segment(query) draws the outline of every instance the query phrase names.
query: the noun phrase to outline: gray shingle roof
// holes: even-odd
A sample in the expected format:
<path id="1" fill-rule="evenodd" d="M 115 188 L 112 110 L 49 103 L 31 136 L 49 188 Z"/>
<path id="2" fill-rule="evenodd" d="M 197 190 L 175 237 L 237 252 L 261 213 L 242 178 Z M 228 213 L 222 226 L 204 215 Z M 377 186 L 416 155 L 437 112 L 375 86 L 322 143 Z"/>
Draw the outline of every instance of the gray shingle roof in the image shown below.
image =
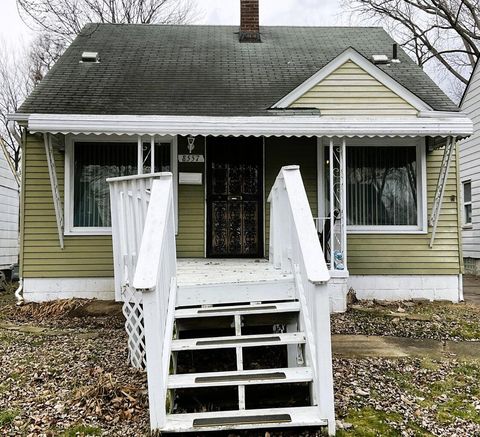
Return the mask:
<path id="1" fill-rule="evenodd" d="M 18 112 L 25 113 L 121 114 L 176 115 L 210 115 L 241 116 L 265 115 L 267 109 L 349 47 L 353 47 L 367 58 L 374 54 L 391 55 L 393 40 L 382 28 L 328 27 L 261 27 L 263 43 L 238 43 L 238 26 L 188 26 L 91 24 L 86 26 L 49 73 L 27 99 Z M 379 67 L 436 110 L 454 111 L 458 108 L 403 51 L 399 50 L 400 64 Z M 98 51 L 102 62 L 96 64 L 79 63 L 82 51 Z"/>

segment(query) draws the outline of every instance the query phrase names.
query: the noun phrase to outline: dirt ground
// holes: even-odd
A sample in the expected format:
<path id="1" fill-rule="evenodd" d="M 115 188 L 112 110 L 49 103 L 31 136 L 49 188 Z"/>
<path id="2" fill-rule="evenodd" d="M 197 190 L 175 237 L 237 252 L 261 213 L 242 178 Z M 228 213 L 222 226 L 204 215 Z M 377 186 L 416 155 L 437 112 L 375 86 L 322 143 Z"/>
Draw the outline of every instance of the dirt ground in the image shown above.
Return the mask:
<path id="1" fill-rule="evenodd" d="M 128 367 L 126 341 L 121 313 L 115 304 L 71 300 L 39 305 L 32 303 L 19 308 L 14 305 L 12 293 L 0 293 L 0 435 L 11 436 L 148 436 L 148 404 L 145 374 Z M 480 364 L 476 357 L 466 359 L 447 350 L 431 357 L 425 348 L 425 355 L 419 353 L 393 358 L 374 356 L 358 356 L 344 351 L 333 358 L 338 436 L 480 436 Z M 462 304 L 398 303 L 390 305 L 358 302 L 347 313 L 332 316 L 332 331 L 337 335 L 379 336 L 400 337 L 405 339 L 446 342 L 478 342 L 480 338 L 480 307 Z M 277 431 L 216 434 L 227 436 L 320 436 L 318 430 L 304 430 Z"/>

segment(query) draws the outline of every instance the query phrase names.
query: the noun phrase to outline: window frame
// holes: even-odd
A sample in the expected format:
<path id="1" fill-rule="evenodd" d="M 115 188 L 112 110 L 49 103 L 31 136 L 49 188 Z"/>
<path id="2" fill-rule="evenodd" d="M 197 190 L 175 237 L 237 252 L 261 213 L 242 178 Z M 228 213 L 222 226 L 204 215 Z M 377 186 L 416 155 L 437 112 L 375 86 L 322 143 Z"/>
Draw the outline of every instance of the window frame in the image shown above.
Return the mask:
<path id="1" fill-rule="evenodd" d="M 387 148 L 396 147 L 416 147 L 417 192 L 419 195 L 417 202 L 417 225 L 347 225 L 347 234 L 427 234 L 427 204 L 426 206 L 427 193 L 426 145 L 424 138 L 391 138 L 365 138 L 347 139 L 346 148 L 347 155 L 349 147 L 383 147 Z"/>
<path id="2" fill-rule="evenodd" d="M 462 210 L 461 212 L 462 228 L 468 229 L 473 227 L 473 223 L 472 221 L 468 222 L 466 221 L 465 206 L 470 205 L 471 209 L 471 213 L 470 214 L 472 220 L 473 209 L 472 194 L 472 183 L 471 179 L 466 179 L 461 181 L 461 198 Z M 469 202 L 465 202 L 465 184 L 466 184 L 469 183 L 470 185 L 470 200 Z"/>
<path id="3" fill-rule="evenodd" d="M 137 145 L 137 175 L 143 174 L 143 143 L 152 141 L 150 135 L 135 136 L 125 135 L 67 135 L 65 142 L 65 166 L 64 189 L 64 202 L 65 206 L 64 215 L 64 236 L 112 236 L 112 227 L 82 227 L 74 226 L 74 159 L 75 143 L 87 142 L 92 143 L 131 143 Z M 176 232 L 178 232 L 178 206 L 177 195 L 178 191 L 177 178 L 177 154 L 178 140 L 177 136 L 155 136 L 155 142 L 170 143 L 171 152 L 170 155 L 170 162 L 171 170 L 174 176 L 174 199 L 176 223 Z M 137 141 L 140 137 L 142 142 Z M 142 162 L 142 167 L 139 166 L 140 162 Z"/>

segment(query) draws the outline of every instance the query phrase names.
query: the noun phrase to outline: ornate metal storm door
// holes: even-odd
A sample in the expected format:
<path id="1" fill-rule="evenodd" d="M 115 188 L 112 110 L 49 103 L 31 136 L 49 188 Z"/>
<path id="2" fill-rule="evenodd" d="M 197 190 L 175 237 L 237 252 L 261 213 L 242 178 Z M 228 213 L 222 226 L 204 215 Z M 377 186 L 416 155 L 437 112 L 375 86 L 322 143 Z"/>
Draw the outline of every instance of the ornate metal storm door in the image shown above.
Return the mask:
<path id="1" fill-rule="evenodd" d="M 262 161 L 263 151 L 262 140 L 257 138 L 213 138 L 207 140 L 207 255 L 213 257 L 258 257 L 263 256 L 263 176 Z"/>

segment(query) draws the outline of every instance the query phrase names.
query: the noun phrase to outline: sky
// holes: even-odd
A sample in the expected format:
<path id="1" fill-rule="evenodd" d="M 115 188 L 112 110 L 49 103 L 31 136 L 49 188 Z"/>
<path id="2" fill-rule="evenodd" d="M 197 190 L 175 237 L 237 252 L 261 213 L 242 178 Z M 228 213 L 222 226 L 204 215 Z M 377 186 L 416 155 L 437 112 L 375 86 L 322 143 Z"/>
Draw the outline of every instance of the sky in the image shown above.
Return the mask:
<path id="1" fill-rule="evenodd" d="M 341 19 L 340 15 L 339 0 L 260 0 L 260 22 L 264 25 L 337 25 Z M 197 6 L 199 12 L 196 24 L 239 24 L 240 6 L 240 0 L 193 0 Z M 28 42 L 32 37 L 33 33 L 21 20 L 16 7 L 16 0 L 0 0 L 0 39 L 14 45 L 23 42 Z"/>
<path id="2" fill-rule="evenodd" d="M 260 25 L 305 25 L 309 26 L 318 25 L 348 25 L 350 20 L 355 22 L 355 18 L 348 18 L 340 9 L 340 0 L 260 0 Z M 0 0 L 0 45 L 6 46 L 7 51 L 13 48 L 26 45 L 32 38 L 34 34 L 22 21 L 18 13 L 15 0 Z M 238 25 L 240 20 L 240 0 L 189 0 L 196 4 L 198 16 L 194 24 L 224 24 Z M 445 78 L 438 75 L 433 64 L 425 70 L 431 75 L 435 77 L 440 86 L 450 93 L 450 82 Z"/>

